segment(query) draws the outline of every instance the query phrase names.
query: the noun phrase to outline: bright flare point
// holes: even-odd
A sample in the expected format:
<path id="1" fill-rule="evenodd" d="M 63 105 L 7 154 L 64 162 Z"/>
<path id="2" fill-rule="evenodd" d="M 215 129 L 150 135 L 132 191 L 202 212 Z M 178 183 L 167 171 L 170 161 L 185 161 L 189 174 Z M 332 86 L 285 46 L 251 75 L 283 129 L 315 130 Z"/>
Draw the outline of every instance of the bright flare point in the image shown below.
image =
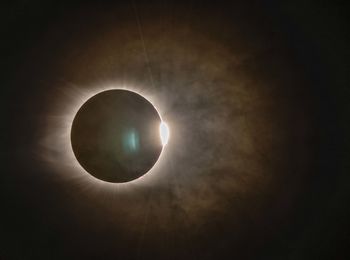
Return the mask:
<path id="1" fill-rule="evenodd" d="M 160 136 L 163 147 L 164 146 L 168 143 L 169 135 L 169 129 L 166 123 L 162 121 L 160 124 L 159 130 L 160 132 Z"/>

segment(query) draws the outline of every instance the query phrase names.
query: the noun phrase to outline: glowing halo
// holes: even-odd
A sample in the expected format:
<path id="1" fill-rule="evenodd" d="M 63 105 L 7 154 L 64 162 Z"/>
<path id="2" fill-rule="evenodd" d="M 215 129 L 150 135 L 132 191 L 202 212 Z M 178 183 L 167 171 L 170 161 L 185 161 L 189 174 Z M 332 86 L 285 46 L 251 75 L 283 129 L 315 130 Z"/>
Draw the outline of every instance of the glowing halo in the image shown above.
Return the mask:
<path id="1" fill-rule="evenodd" d="M 103 85 L 96 87 L 88 88 L 83 88 L 75 85 L 64 88 L 62 92 L 65 97 L 65 106 L 63 107 L 61 102 L 53 105 L 54 109 L 53 114 L 46 119 L 49 121 L 45 136 L 40 143 L 41 148 L 48 150 L 40 153 L 46 163 L 53 163 L 57 162 L 57 155 L 59 155 L 59 159 L 62 164 L 58 168 L 67 167 L 66 171 L 71 173 L 71 175 L 60 175 L 67 178 L 79 179 L 80 182 L 97 189 L 101 188 L 105 189 L 109 187 L 113 190 L 117 189 L 119 191 L 142 185 L 146 185 L 153 181 L 157 178 L 160 168 L 165 165 L 167 150 L 163 144 L 159 158 L 150 170 L 143 175 L 129 182 L 121 183 L 110 183 L 96 178 L 89 174 L 79 163 L 76 158 L 72 149 L 70 138 L 71 127 L 75 116 L 80 107 L 91 97 L 103 91 L 120 89 L 130 91 L 140 95 L 149 101 L 157 111 L 161 119 L 161 122 L 164 122 L 163 115 L 160 111 L 159 107 L 163 104 L 157 100 L 156 96 L 137 89 L 133 87 L 123 85 L 118 87 L 110 86 L 113 84 Z M 51 127 L 54 123 L 58 128 Z"/>

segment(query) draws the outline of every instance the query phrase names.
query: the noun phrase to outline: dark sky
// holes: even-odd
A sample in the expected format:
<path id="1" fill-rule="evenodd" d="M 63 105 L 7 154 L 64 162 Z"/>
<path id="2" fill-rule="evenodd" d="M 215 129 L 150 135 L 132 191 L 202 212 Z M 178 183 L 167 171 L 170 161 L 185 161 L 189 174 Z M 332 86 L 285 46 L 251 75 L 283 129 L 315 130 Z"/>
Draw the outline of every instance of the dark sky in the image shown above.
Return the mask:
<path id="1" fill-rule="evenodd" d="M 2 206 L 0 222 L 0 259 L 349 259 L 350 235 L 349 119 L 350 108 L 348 31 L 346 25 L 347 6 L 339 1 L 328 3 L 312 1 L 136 1 L 88 1 L 66 4 L 48 1 L 15 1 L 1 8 L 1 48 L 2 52 L 1 117 L 2 168 L 0 176 Z M 106 89 L 122 87 L 139 92 L 152 101 L 170 127 L 171 137 L 158 166 L 139 182 L 124 186 L 99 183 L 81 169 L 70 151 L 69 127 L 77 107 L 93 94 Z"/>

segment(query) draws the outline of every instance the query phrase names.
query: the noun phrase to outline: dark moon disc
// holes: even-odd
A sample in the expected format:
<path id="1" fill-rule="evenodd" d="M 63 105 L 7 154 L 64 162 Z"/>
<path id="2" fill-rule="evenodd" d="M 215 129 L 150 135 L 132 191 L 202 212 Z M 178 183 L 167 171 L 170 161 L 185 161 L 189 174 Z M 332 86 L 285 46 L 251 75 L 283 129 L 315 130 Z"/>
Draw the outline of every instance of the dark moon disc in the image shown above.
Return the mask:
<path id="1" fill-rule="evenodd" d="M 159 128 L 161 119 L 156 109 L 150 102 L 140 95 L 134 92 L 126 90 L 116 89 L 101 92 L 87 100 L 81 107 L 74 118 L 71 131 L 71 142 L 73 151 L 78 161 L 85 170 L 95 177 L 101 180 L 115 183 L 128 182 L 138 178 L 146 173 L 151 169 L 158 159 L 162 150 L 162 145 L 159 132 Z"/>

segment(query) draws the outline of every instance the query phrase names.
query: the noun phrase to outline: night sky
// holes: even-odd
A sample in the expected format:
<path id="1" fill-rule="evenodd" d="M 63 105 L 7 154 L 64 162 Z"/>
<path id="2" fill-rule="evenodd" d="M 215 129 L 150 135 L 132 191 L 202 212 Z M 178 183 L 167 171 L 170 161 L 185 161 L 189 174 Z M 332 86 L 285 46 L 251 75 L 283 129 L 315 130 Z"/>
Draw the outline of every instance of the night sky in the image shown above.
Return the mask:
<path id="1" fill-rule="evenodd" d="M 350 259 L 350 180 L 349 135 L 350 129 L 349 44 L 346 20 L 349 8 L 340 1 L 325 2 L 313 1 L 184 1 L 167 0 L 135 1 L 84 1 L 67 4 L 57 1 L 14 1 L 1 7 L 1 60 L 2 67 L 1 102 L 1 170 L 0 259 L 294 259 Z M 70 141 L 70 126 L 78 108 L 90 97 L 104 90 L 119 88 L 134 91 L 142 95 L 154 105 L 170 128 L 170 138 L 155 167 L 139 180 L 120 184 L 102 182 L 89 175 L 79 164 L 73 154 Z"/>

